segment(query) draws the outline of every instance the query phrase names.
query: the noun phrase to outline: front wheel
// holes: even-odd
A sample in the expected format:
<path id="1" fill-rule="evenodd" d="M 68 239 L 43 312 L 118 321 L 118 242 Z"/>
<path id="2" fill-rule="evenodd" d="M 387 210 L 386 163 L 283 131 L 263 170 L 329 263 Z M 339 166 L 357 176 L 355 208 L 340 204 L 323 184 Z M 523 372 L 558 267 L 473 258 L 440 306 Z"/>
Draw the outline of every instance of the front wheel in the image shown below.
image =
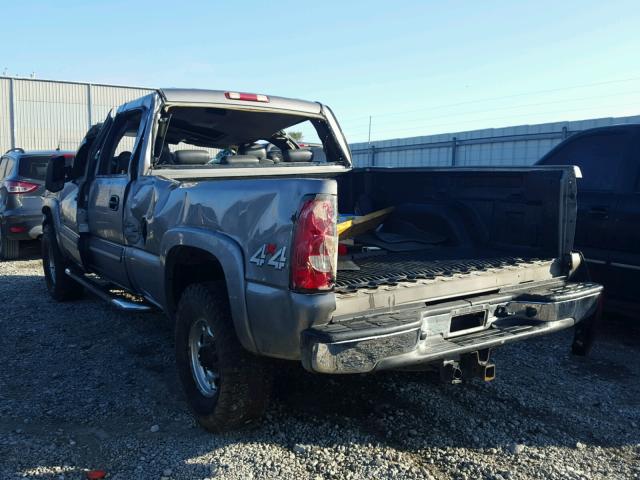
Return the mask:
<path id="1" fill-rule="evenodd" d="M 80 298 L 83 294 L 84 290 L 82 286 L 65 274 L 64 270 L 71 265 L 64 257 L 58 246 L 53 229 L 50 224 L 44 224 L 43 233 L 41 244 L 44 274 L 48 291 L 53 298 L 58 301 L 65 301 Z"/>
<path id="2" fill-rule="evenodd" d="M 271 378 L 267 362 L 245 350 L 237 338 L 232 322 L 227 294 L 223 283 L 216 282 L 188 285 L 179 302 L 176 316 L 175 339 L 177 368 L 190 408 L 197 420 L 207 431 L 220 432 L 238 428 L 262 416 L 267 405 L 271 384 Z"/>

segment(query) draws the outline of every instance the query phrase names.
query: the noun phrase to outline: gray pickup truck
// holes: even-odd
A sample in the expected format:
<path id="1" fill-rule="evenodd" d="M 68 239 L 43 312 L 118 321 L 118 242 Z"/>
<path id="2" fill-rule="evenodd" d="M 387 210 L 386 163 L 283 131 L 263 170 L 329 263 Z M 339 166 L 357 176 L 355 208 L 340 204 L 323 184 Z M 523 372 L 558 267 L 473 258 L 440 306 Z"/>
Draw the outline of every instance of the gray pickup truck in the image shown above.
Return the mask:
<path id="1" fill-rule="evenodd" d="M 266 406 L 275 358 L 300 362 L 308 371 L 329 374 L 363 373 L 389 369 L 439 369 L 444 378 L 454 382 L 473 377 L 492 379 L 496 370 L 489 356 L 493 347 L 576 326 L 574 351 L 588 349 L 592 321 L 598 309 L 601 287 L 588 281 L 581 255 L 572 251 L 576 214 L 576 173 L 573 167 L 352 169 L 349 148 L 331 109 L 319 103 L 237 92 L 164 89 L 123 105 L 87 133 L 70 167 L 61 156 L 48 163 L 44 208 L 43 265 L 48 290 L 56 301 L 71 300 L 87 289 L 120 309 L 132 311 L 161 310 L 174 323 L 177 368 L 191 409 L 202 426 L 214 432 L 234 428 L 260 416 Z M 339 218 L 359 218 L 384 210 L 384 220 L 343 240 L 337 233 Z M 319 140 L 323 148 L 304 149 L 286 132 L 292 128 Z"/>

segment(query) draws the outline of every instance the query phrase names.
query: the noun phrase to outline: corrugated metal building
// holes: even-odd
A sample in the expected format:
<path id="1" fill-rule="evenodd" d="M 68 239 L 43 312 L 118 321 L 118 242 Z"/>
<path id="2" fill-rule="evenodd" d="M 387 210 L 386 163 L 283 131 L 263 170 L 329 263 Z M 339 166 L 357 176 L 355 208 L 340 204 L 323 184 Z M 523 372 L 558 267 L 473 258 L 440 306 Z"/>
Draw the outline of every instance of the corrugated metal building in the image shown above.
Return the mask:
<path id="1" fill-rule="evenodd" d="M 0 153 L 17 146 L 26 149 L 75 149 L 90 125 L 103 120 L 111 108 L 150 92 L 152 89 L 134 87 L 6 77 L 0 77 Z M 606 118 L 510 127 L 397 139 L 351 144 L 355 166 L 415 166 L 524 165 L 531 164 L 564 138 L 583 129 L 619 123 L 640 123 L 640 115 L 631 117 Z"/>
<path id="2" fill-rule="evenodd" d="M 415 137 L 351 144 L 355 166 L 395 166 L 400 167 L 425 166 L 531 165 L 554 146 L 573 133 L 590 128 L 625 123 L 640 123 L 640 115 L 624 117 L 614 117 L 530 125 L 526 125 Z"/>
<path id="3" fill-rule="evenodd" d="M 152 91 L 151 89 L 121 86 L 0 77 L 0 151 L 4 152 L 10 148 L 19 147 L 26 149 L 75 149 L 87 130 L 89 126 L 104 119 L 111 108 Z"/>

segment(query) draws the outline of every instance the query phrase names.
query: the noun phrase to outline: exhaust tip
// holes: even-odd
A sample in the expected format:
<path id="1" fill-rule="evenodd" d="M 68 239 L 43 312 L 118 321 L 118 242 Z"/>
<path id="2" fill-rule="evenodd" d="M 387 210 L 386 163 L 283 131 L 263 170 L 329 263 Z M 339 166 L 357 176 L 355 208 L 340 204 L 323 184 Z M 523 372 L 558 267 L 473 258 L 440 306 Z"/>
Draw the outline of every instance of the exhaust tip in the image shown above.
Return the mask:
<path id="1" fill-rule="evenodd" d="M 487 364 L 484 368 L 484 372 L 483 377 L 484 381 L 488 382 L 494 380 L 496 375 L 495 364 Z"/>

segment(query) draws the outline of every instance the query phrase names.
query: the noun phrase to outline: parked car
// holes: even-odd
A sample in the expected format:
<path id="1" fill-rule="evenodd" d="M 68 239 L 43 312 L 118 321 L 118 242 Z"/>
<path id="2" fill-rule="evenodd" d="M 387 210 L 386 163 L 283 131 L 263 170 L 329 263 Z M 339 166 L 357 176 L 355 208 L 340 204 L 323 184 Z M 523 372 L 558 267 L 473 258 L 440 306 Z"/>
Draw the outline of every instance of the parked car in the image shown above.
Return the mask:
<path id="1" fill-rule="evenodd" d="M 605 309 L 627 313 L 640 313 L 640 124 L 629 124 L 590 129 L 578 133 L 563 141 L 540 160 L 538 165 L 578 165 L 583 175 L 578 181 L 578 213 L 575 246 L 584 253 L 593 279 L 605 286 Z"/>
<path id="2" fill-rule="evenodd" d="M 401 368 L 436 369 L 451 383 L 473 378 L 492 380 L 496 371 L 489 354 L 494 347 L 576 326 L 575 351 L 582 353 L 588 348 L 590 318 L 596 312 L 601 286 L 584 280 L 581 257 L 571 251 L 576 210 L 574 168 L 352 169 L 349 147 L 330 109 L 320 103 L 236 92 L 169 89 L 155 92 L 123 105 L 85 138 L 69 170 L 60 156 L 49 162 L 42 251 L 46 286 L 54 300 L 76 299 L 85 288 L 119 308 L 130 311 L 161 309 L 175 324 L 176 363 L 189 406 L 200 424 L 213 432 L 239 427 L 262 414 L 269 394 L 271 357 L 299 362 L 311 373 L 349 374 Z M 310 120 L 323 140 L 324 157 L 321 162 L 286 135 L 284 129 Z M 338 238 L 338 211 L 350 220 L 349 237 Z M 276 145 L 283 161 L 268 159 L 265 143 Z M 213 150 L 228 149 L 217 163 L 211 163 Z M 367 218 L 383 223 L 366 231 Z"/>
<path id="3" fill-rule="evenodd" d="M 0 259 L 14 259 L 18 257 L 20 241 L 40 238 L 42 231 L 42 201 L 41 197 L 44 193 L 44 183 L 49 159 L 53 156 L 63 155 L 69 158 L 73 156 L 73 152 L 49 151 L 26 151 L 18 148 L 7 151 L 0 159 Z"/>

